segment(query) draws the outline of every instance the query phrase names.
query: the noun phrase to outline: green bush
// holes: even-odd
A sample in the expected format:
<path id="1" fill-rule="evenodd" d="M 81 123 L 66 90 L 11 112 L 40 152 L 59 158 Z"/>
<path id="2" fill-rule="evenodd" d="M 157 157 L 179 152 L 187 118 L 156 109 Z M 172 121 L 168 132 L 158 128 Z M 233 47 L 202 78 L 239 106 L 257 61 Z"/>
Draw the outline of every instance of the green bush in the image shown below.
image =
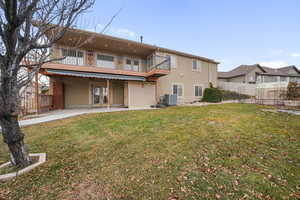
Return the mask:
<path id="1" fill-rule="evenodd" d="M 222 94 L 222 100 L 236 100 L 243 99 L 247 99 L 251 98 L 251 96 L 243 94 L 238 93 L 236 92 L 224 90 L 220 90 Z"/>
<path id="2" fill-rule="evenodd" d="M 204 91 L 204 95 L 202 101 L 205 102 L 211 102 L 215 103 L 223 101 L 222 100 L 222 94 L 220 90 L 216 88 L 206 88 Z"/>

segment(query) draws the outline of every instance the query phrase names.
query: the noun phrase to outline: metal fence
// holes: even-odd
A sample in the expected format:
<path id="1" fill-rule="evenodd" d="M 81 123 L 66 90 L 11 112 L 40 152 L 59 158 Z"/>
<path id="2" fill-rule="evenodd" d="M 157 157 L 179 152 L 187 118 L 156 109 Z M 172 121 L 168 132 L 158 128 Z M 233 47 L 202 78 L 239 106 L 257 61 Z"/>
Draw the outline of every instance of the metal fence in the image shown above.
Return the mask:
<path id="1" fill-rule="evenodd" d="M 20 108 L 21 106 L 21 111 L 20 115 L 23 116 L 34 114 L 47 112 L 51 110 L 53 106 L 53 99 L 52 95 L 50 95 L 40 94 L 38 97 L 38 105 L 37 102 L 36 97 L 34 93 L 27 93 L 21 96 Z"/>

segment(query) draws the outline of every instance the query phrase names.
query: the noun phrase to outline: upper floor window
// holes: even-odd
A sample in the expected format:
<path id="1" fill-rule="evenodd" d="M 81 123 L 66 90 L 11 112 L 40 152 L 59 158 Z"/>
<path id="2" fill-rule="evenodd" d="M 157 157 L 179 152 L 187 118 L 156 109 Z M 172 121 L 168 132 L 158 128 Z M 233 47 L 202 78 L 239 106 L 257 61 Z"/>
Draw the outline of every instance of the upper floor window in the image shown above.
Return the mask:
<path id="1" fill-rule="evenodd" d="M 288 77 L 280 76 L 280 82 L 287 82 L 288 81 Z"/>
<path id="2" fill-rule="evenodd" d="M 300 81 L 300 78 L 298 77 L 290 77 L 289 80 L 291 82 L 296 82 Z"/>
<path id="3" fill-rule="evenodd" d="M 192 71 L 201 71 L 201 62 L 197 60 L 193 60 L 192 63 Z"/>
<path id="4" fill-rule="evenodd" d="M 172 87 L 172 94 L 174 94 L 178 96 L 178 97 L 182 97 L 183 95 L 183 84 L 173 84 Z"/>
<path id="5" fill-rule="evenodd" d="M 114 56 L 101 54 L 98 54 L 97 57 L 97 63 L 96 61 L 97 67 L 111 68 L 114 69 L 115 67 Z"/>
<path id="6" fill-rule="evenodd" d="M 201 85 L 194 85 L 194 95 L 195 97 L 199 97 L 203 96 L 203 91 L 202 93 L 203 89 Z"/>
<path id="7" fill-rule="evenodd" d="M 125 70 L 138 71 L 139 71 L 140 61 L 137 59 L 133 59 L 127 58 L 126 61 L 124 68 Z"/>
<path id="8" fill-rule="evenodd" d="M 62 61 L 63 64 L 78 65 L 84 65 L 84 52 L 79 50 L 71 49 L 62 49 L 62 56 L 65 57 Z"/>
<path id="9" fill-rule="evenodd" d="M 270 82 L 277 82 L 278 80 L 277 76 L 264 76 L 263 78 L 263 82 L 267 83 Z"/>

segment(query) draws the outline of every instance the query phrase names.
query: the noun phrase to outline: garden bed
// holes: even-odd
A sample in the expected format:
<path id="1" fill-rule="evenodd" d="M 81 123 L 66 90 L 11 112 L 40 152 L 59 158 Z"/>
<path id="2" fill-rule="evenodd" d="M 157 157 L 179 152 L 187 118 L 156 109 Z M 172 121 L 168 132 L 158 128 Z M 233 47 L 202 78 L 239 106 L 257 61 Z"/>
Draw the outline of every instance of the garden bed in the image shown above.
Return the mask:
<path id="1" fill-rule="evenodd" d="M 46 154 L 44 153 L 31 153 L 33 154 L 29 154 L 29 155 L 32 160 L 32 164 L 22 169 L 18 169 L 12 165 L 10 161 L 1 165 L 0 166 L 0 181 L 4 181 L 12 179 L 20 175 L 30 171 L 42 164 L 46 161 Z"/>

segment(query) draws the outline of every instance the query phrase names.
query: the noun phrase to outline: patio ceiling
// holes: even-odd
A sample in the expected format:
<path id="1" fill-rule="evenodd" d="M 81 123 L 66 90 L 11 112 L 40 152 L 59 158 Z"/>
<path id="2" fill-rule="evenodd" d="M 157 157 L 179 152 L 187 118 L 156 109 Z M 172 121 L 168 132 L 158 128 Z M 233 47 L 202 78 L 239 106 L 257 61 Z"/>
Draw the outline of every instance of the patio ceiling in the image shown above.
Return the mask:
<path id="1" fill-rule="evenodd" d="M 89 50 L 101 50 L 111 52 L 117 52 L 121 54 L 127 54 L 139 56 L 146 57 L 150 55 L 155 51 L 156 47 L 138 42 L 128 40 L 114 37 L 102 34 L 89 32 L 88 31 L 73 29 L 69 29 L 66 33 L 62 39 L 57 43 L 59 44 L 69 46 L 79 46 L 82 48 Z"/>

